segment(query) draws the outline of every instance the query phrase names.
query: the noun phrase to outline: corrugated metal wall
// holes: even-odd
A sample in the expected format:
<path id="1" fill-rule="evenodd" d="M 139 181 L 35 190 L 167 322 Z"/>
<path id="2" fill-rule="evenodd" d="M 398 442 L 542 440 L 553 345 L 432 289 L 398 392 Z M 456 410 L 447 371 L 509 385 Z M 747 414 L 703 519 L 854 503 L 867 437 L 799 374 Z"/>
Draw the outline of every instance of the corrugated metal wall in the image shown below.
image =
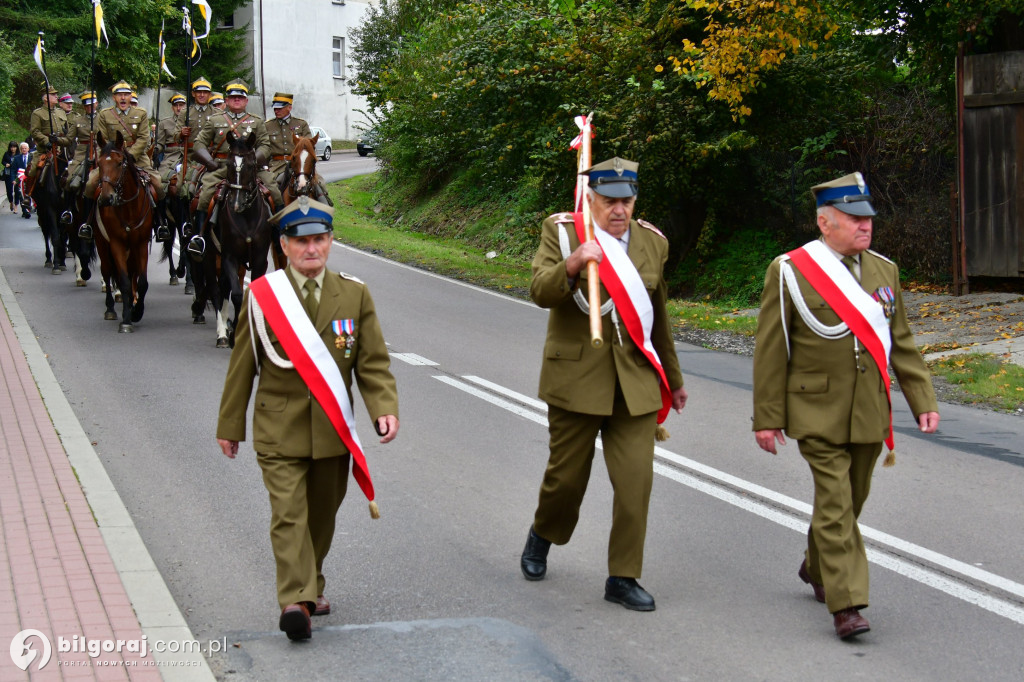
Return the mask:
<path id="1" fill-rule="evenodd" d="M 971 56 L 966 56 L 964 63 L 964 116 L 963 120 L 964 178 L 964 230 L 968 276 L 1024 277 L 1024 140 L 1024 50 Z"/>

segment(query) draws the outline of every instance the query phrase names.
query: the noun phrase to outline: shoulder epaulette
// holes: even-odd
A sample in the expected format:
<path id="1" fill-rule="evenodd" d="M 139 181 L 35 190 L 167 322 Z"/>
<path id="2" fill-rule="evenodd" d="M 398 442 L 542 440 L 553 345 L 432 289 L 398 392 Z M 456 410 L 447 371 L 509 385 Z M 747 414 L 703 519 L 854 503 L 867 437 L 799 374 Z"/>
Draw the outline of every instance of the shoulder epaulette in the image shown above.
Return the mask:
<path id="1" fill-rule="evenodd" d="M 889 263 L 896 264 L 891 259 L 868 248 L 867 252 Z"/>
<path id="2" fill-rule="evenodd" d="M 638 219 L 637 222 L 639 225 L 653 232 L 662 238 L 667 240 L 666 236 L 652 224 L 642 219 Z"/>
<path id="3" fill-rule="evenodd" d="M 559 213 L 553 214 L 548 217 L 552 219 L 557 223 L 570 223 L 574 222 L 573 218 L 573 214 L 568 212 L 563 212 Z"/>
<path id="4" fill-rule="evenodd" d="M 339 275 L 343 278 L 361 284 L 365 284 L 363 281 L 353 275 L 343 272 L 339 271 Z"/>

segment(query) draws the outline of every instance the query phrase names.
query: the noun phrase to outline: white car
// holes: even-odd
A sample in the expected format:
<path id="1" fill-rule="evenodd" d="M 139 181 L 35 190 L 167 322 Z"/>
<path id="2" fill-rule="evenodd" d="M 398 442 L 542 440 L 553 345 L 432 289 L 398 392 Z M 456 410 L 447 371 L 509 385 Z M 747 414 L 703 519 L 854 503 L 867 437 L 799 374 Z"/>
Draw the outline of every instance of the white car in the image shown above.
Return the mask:
<path id="1" fill-rule="evenodd" d="M 315 149 L 316 153 L 322 160 L 326 161 L 330 159 L 332 154 L 332 139 L 323 128 L 315 126 L 310 126 L 311 133 L 315 136 L 319 135 Z"/>

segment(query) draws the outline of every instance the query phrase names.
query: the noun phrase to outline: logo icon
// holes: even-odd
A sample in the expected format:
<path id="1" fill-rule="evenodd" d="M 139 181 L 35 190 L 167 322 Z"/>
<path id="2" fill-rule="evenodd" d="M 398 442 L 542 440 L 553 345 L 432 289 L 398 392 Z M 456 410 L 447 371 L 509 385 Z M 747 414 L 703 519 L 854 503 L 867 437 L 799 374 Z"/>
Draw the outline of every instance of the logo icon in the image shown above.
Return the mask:
<path id="1" fill-rule="evenodd" d="M 26 640 L 32 637 L 37 637 L 41 640 L 43 647 L 42 655 L 36 669 L 40 670 L 49 662 L 52 652 L 51 643 L 45 634 L 35 629 L 25 629 L 16 634 L 10 645 L 10 652 L 12 660 L 21 670 L 25 671 L 40 653 Z"/>

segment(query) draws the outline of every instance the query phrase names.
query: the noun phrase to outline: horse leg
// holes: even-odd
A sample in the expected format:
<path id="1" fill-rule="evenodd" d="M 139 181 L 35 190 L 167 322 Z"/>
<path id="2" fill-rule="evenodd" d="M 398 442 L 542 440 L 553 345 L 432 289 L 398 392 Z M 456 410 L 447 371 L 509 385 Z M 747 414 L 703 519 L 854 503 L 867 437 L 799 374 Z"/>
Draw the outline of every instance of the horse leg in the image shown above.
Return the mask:
<path id="1" fill-rule="evenodd" d="M 228 322 L 231 302 L 231 291 L 232 287 L 230 279 L 233 273 L 234 267 L 230 260 L 221 256 L 220 275 L 217 282 L 214 305 L 217 315 L 217 348 L 230 348 Z"/>
<path id="2" fill-rule="evenodd" d="M 139 322 L 143 317 L 145 305 L 145 296 L 148 289 L 148 277 L 147 273 L 148 263 L 148 244 L 136 243 L 133 247 L 130 256 L 132 275 L 136 280 L 136 295 L 132 315 L 132 322 Z"/>
<path id="3" fill-rule="evenodd" d="M 45 268 L 53 268 L 54 266 L 49 236 L 41 223 L 41 217 L 40 219 L 40 228 L 43 236 L 44 242 L 46 259 L 44 265 Z"/>
<path id="4" fill-rule="evenodd" d="M 112 257 L 109 244 L 106 240 L 101 238 L 94 241 L 100 261 L 100 270 L 102 283 L 101 290 L 105 295 L 105 305 L 104 320 L 116 320 L 117 316 L 114 310 L 115 299 L 114 301 L 112 281 L 113 275 Z"/>
<path id="5" fill-rule="evenodd" d="M 119 241 L 111 243 L 112 258 L 116 275 L 115 279 L 120 289 L 122 307 L 121 322 L 119 326 L 119 333 L 130 333 L 134 331 L 131 321 L 133 302 L 133 286 L 128 267 L 128 260 L 127 245 Z M 115 225 L 110 234 L 114 234 L 121 229 L 119 225 Z"/>

